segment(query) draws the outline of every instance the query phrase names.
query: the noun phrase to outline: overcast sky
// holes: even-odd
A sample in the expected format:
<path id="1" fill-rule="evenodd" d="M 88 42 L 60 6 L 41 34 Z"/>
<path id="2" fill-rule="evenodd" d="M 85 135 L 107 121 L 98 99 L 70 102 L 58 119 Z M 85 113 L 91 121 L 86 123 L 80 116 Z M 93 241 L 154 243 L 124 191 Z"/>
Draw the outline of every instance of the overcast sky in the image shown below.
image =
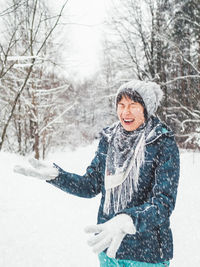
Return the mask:
<path id="1" fill-rule="evenodd" d="M 103 22 L 105 14 L 105 7 L 110 0 L 89 0 L 68 0 L 67 4 L 64 11 L 64 22 L 69 23 L 68 25 L 64 26 L 65 42 L 66 40 L 65 48 L 63 48 L 66 52 L 66 56 L 64 56 L 61 63 L 66 66 L 66 70 L 76 74 L 77 75 L 82 78 L 87 77 L 94 73 L 98 66 L 99 52 L 101 49 L 101 41 Z M 46 0 L 50 8 L 57 15 L 60 9 L 67 0 Z M 8 0 L 1 0 L 2 4 Z"/>
<path id="2" fill-rule="evenodd" d="M 69 0 L 65 10 L 64 16 L 66 21 L 71 21 L 72 25 L 65 27 L 66 33 L 66 40 L 70 37 L 70 45 L 67 41 L 66 46 L 66 68 L 71 64 L 74 72 L 78 72 L 79 77 L 87 77 L 94 73 L 98 67 L 99 54 L 101 49 L 101 41 L 103 22 L 105 15 L 105 0 Z M 56 0 L 53 5 L 51 0 L 50 6 L 54 8 L 59 8 L 65 0 Z"/>

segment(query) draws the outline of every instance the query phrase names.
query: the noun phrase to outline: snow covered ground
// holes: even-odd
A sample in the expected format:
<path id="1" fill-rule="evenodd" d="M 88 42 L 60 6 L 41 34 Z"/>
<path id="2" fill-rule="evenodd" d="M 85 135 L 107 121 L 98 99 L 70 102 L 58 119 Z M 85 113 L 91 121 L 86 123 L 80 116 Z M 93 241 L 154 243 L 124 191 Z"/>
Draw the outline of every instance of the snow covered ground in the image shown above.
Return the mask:
<path id="1" fill-rule="evenodd" d="M 84 228 L 88 225 L 96 223 L 96 217 L 100 198 L 88 199 L 78 198 L 67 194 L 47 183 L 33 178 L 26 177 L 13 173 L 13 166 L 17 164 L 23 164 L 24 158 L 12 154 L 0 152 L 0 164 L 1 168 L 0 179 L 0 266 L 5 267 L 91 267 L 99 266 L 97 257 L 87 245 L 88 236 L 84 232 Z M 200 256 L 199 252 L 200 236 L 200 217 L 199 213 L 200 195 L 200 153 L 196 153 L 181 151 L 181 175 L 177 203 L 176 208 L 172 217 L 172 227 L 174 235 L 174 258 L 170 267 L 183 267 L 200 266 Z M 76 151 L 67 151 L 52 154 L 48 159 L 55 162 L 66 170 L 82 174 L 92 158 L 97 144 L 95 143 L 90 146 L 80 148 Z"/>

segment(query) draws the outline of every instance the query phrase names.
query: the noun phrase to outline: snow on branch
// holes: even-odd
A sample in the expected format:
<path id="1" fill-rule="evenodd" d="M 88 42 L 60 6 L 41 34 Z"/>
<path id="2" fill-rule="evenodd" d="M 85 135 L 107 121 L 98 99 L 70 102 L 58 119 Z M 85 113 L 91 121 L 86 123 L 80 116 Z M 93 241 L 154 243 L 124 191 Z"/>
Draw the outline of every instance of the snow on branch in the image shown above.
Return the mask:
<path id="1" fill-rule="evenodd" d="M 165 86 L 167 85 L 178 81 L 181 80 L 192 79 L 190 78 L 196 79 L 194 78 L 200 79 L 200 75 L 184 75 L 186 76 L 181 76 L 177 77 L 172 80 L 166 81 L 168 82 L 160 83 L 160 85 Z"/>
<path id="2" fill-rule="evenodd" d="M 49 89 L 39 89 L 34 93 L 38 94 L 42 94 L 45 95 L 53 93 L 57 93 L 58 91 L 60 94 L 60 91 L 64 91 L 70 89 L 70 84 L 65 84 L 63 85 L 55 88 Z"/>
<path id="3" fill-rule="evenodd" d="M 24 60 L 22 61 L 36 58 L 39 58 L 39 56 L 8 56 L 7 59 L 9 61 L 21 61 Z"/>
<path id="4" fill-rule="evenodd" d="M 169 96 L 170 99 L 175 102 L 179 104 L 181 106 L 177 107 L 166 107 L 165 109 L 169 110 L 172 109 L 182 109 L 186 111 L 191 115 L 196 118 L 199 118 L 199 114 L 196 113 L 200 113 L 200 111 L 196 110 L 193 110 L 193 111 L 187 107 L 183 105 L 177 100 L 173 98 L 172 98 Z"/>
<path id="5" fill-rule="evenodd" d="M 181 125 L 182 131 L 185 131 L 185 124 L 188 123 L 200 123 L 200 119 L 193 119 L 195 120 L 191 119 L 187 119 L 183 121 L 182 120 Z"/>
<path id="6" fill-rule="evenodd" d="M 39 131 L 39 135 L 46 129 L 51 125 L 55 123 L 57 120 L 58 122 L 58 119 L 62 117 L 65 113 L 73 108 L 77 103 L 76 100 L 73 104 L 66 109 L 53 120 L 50 122 L 44 127 Z"/>
<path id="7" fill-rule="evenodd" d="M 29 67 L 33 64 L 32 63 L 20 64 L 18 64 L 16 63 L 13 67 L 16 68 L 24 68 Z"/>

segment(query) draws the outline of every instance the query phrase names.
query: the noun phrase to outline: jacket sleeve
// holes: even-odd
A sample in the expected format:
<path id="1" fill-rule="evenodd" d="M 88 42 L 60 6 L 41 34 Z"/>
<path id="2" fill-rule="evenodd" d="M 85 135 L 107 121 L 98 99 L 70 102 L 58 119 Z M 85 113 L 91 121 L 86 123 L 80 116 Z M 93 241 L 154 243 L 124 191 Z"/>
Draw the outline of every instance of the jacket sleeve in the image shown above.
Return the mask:
<path id="1" fill-rule="evenodd" d="M 158 164 L 155 170 L 155 183 L 147 202 L 139 206 L 136 206 L 122 211 L 119 213 L 125 213 L 131 216 L 137 231 L 141 232 L 149 230 L 160 225 L 168 220 L 175 206 L 178 185 L 179 175 L 179 152 L 176 144 L 174 138 L 170 137 L 167 137 L 162 144 L 158 154 L 157 160 Z"/>
<path id="2" fill-rule="evenodd" d="M 103 140 L 100 140 L 98 148 L 95 154 L 95 156 L 91 163 L 87 168 L 86 173 L 82 176 L 72 173 L 67 172 L 62 169 L 55 164 L 59 171 L 59 175 L 54 179 L 49 181 L 46 181 L 53 185 L 68 193 L 81 197 L 87 198 L 91 198 L 97 195 L 101 191 L 102 173 L 101 171 L 102 167 L 102 144 Z"/>

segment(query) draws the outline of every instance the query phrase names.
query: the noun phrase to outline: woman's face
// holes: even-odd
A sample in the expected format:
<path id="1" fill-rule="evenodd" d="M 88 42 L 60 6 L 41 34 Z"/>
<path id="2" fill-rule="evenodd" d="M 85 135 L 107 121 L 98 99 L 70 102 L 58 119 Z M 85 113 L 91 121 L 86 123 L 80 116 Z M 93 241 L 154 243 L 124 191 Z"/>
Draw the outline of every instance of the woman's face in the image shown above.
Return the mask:
<path id="1" fill-rule="evenodd" d="M 123 127 L 126 131 L 133 131 L 135 130 L 145 122 L 144 112 L 144 108 L 143 107 L 140 103 L 136 102 L 135 102 L 129 98 L 123 96 L 121 100 L 118 102 L 117 109 L 117 114 L 120 121 Z"/>

